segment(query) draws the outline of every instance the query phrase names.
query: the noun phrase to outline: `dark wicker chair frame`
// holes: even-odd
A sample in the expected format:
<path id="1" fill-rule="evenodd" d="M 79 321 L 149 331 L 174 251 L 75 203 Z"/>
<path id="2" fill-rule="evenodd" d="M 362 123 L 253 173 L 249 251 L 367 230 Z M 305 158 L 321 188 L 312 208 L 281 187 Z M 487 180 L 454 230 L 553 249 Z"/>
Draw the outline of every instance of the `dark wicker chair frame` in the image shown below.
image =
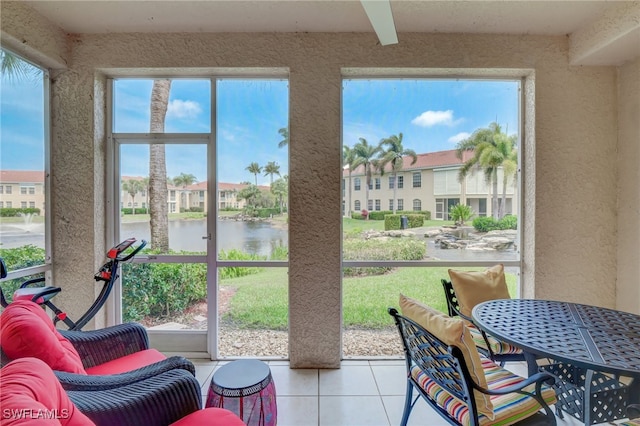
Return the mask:
<path id="1" fill-rule="evenodd" d="M 480 353 L 486 357 L 491 359 L 503 367 L 506 362 L 513 362 L 526 361 L 528 365 L 528 369 L 529 375 L 535 374 L 538 370 L 535 356 L 526 352 L 515 354 L 497 354 L 493 352 L 486 333 L 482 330 L 480 330 L 486 344 L 487 349 L 480 347 L 477 348 Z M 473 319 L 461 313 L 459 309 L 459 303 L 451 282 L 451 281 L 445 279 L 441 279 L 447 303 L 447 307 L 449 316 L 459 316 L 472 323 L 473 323 Z"/>
<path id="2" fill-rule="evenodd" d="M 98 330 L 86 331 L 77 331 L 59 330 L 62 335 L 70 341 L 79 354 L 84 367 L 88 368 L 149 348 L 149 340 L 145 329 L 142 325 L 134 323 L 127 323 Z M 195 373 L 195 367 L 192 362 L 181 356 L 173 356 L 162 361 L 125 373 L 110 375 L 86 375 L 56 371 L 54 372 L 65 390 L 101 390 L 119 387 L 146 379 L 171 370 L 184 370 L 194 377 Z M 1 357 L 1 366 L 5 365 L 12 360 L 2 350 Z"/>
<path id="3" fill-rule="evenodd" d="M 84 390 L 77 390 L 67 391 L 69 397 L 79 410 L 89 417 L 97 426 L 137 426 L 141 425 L 150 426 L 166 426 L 197 410 L 202 408 L 202 398 L 199 384 L 195 377 L 185 370 L 171 370 L 118 388 L 92 391 Z"/>
<path id="4" fill-rule="evenodd" d="M 549 373 L 538 373 L 524 380 L 520 384 L 496 390 L 485 389 L 476 384 L 472 379 L 461 352 L 459 348 L 447 345 L 415 322 L 399 314 L 395 308 L 389 308 L 388 312 L 394 319 L 402 340 L 405 354 L 407 373 L 407 385 L 405 403 L 401 426 L 406 426 L 411 412 L 417 400 L 421 397 L 438 413 L 452 425 L 461 425 L 458 421 L 432 399 L 412 377 L 411 370 L 414 365 L 419 367 L 428 377 L 453 396 L 466 404 L 469 410 L 470 418 L 470 426 L 479 426 L 478 412 L 473 394 L 474 389 L 489 395 L 501 395 L 515 392 L 528 395 L 536 399 L 547 415 L 537 413 L 528 419 L 545 420 L 548 425 L 556 425 L 556 419 L 551 410 L 541 397 L 541 387 L 543 383 L 552 384 L 554 380 Z M 533 394 L 522 390 L 525 386 L 535 383 L 535 390 Z M 413 388 L 417 389 L 418 395 L 413 399 Z"/>

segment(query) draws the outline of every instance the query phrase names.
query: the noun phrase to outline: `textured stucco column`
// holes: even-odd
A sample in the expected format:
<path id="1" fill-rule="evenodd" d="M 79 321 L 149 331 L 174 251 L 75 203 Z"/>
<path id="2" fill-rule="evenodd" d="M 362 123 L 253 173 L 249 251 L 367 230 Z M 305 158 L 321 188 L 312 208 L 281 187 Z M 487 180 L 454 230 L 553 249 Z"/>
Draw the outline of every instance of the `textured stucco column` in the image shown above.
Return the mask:
<path id="1" fill-rule="evenodd" d="M 94 114 L 95 81 L 93 69 L 88 68 L 73 68 L 53 74 L 51 89 L 51 185 L 53 284 L 64 289 L 56 299 L 56 304 L 64 309 L 72 319 L 77 320 L 95 300 L 97 286 L 93 278 L 97 267 L 105 260 L 104 237 L 104 130 L 95 131 L 95 123 L 104 113 Z M 88 323 L 87 329 L 93 328 L 93 323 Z M 97 319 L 98 324 L 103 324 L 103 319 Z"/>
<path id="2" fill-rule="evenodd" d="M 618 199 L 617 270 L 617 309 L 640 314 L 640 205 L 640 57 L 634 61 L 618 68 L 618 147 L 617 158 L 618 178 L 617 195 Z"/>
<path id="3" fill-rule="evenodd" d="M 341 226 L 341 181 L 340 106 L 341 78 L 339 69 L 317 63 L 309 63 L 305 66 L 294 67 L 290 74 L 290 210 L 289 232 L 291 236 L 289 251 L 289 342 L 290 362 L 291 368 L 339 368 L 341 356 Z"/>

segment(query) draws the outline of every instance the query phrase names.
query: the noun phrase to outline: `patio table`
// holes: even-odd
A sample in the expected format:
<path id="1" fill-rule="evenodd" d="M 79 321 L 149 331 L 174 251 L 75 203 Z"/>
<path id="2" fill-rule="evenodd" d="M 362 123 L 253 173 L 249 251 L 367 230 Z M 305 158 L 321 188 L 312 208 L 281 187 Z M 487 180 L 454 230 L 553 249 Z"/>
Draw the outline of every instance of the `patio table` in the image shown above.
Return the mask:
<path id="1" fill-rule="evenodd" d="M 500 339 L 520 347 L 525 351 L 552 360 L 549 365 L 541 365 L 540 369 L 554 374 L 558 379 L 555 386 L 559 401 L 556 407 L 578 418 L 588 424 L 604 422 L 623 417 L 627 403 L 638 402 L 640 395 L 640 315 L 594 306 L 556 301 L 524 299 L 498 299 L 478 304 L 472 311 L 473 320 L 479 328 Z M 620 376 L 633 378 L 625 383 L 619 381 Z"/>

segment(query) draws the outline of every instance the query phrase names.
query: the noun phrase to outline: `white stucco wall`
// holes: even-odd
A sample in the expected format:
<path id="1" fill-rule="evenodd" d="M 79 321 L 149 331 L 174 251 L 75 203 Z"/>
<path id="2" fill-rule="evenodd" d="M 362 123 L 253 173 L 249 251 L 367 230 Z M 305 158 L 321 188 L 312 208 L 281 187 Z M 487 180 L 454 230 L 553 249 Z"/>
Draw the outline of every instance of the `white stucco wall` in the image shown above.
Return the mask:
<path id="1" fill-rule="evenodd" d="M 617 308 L 623 310 L 640 314 L 640 57 L 634 61 L 621 66 L 618 71 L 618 143 L 617 162 L 618 178 L 617 193 L 618 197 L 617 238 Z"/>
<path id="2" fill-rule="evenodd" d="M 568 43 L 566 37 L 441 34 L 400 34 L 399 45 L 380 47 L 374 34 L 118 34 L 77 36 L 73 41 L 70 68 L 56 76 L 53 89 L 53 147 L 52 151 L 55 277 L 64 277 L 63 286 L 75 289 L 85 285 L 88 278 L 105 254 L 96 248 L 104 244 L 104 166 L 103 121 L 95 118 L 95 107 L 103 108 L 103 96 L 95 77 L 126 68 L 160 69 L 167 73 L 186 67 L 220 72 L 220 68 L 279 67 L 289 68 L 290 90 L 290 358 L 292 367 L 339 367 L 341 352 L 341 280 L 340 261 L 341 175 L 340 106 L 341 72 L 342 68 L 402 68 L 406 71 L 438 69 L 451 74 L 470 75 L 473 69 L 515 69 L 516 74 L 527 75 L 525 88 L 531 108 L 525 112 L 527 119 L 525 156 L 529 170 L 524 184 L 525 228 L 530 234 L 525 244 L 525 296 L 565 300 L 611 307 L 616 306 L 617 244 L 617 204 L 618 131 L 616 71 L 615 67 L 573 67 L 568 64 Z M 75 302 L 91 301 L 90 293 L 80 292 Z"/>

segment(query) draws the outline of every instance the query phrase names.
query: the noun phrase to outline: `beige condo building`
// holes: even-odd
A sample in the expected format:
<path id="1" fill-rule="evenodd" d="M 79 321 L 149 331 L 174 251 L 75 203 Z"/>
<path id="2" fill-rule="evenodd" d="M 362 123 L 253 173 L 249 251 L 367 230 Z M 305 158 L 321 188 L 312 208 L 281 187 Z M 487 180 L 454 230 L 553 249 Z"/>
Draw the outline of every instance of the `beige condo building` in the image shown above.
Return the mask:
<path id="1" fill-rule="evenodd" d="M 350 216 L 351 212 L 392 210 L 429 211 L 433 220 L 449 220 L 449 208 L 457 204 L 470 205 L 477 216 L 492 216 L 491 203 L 492 189 L 481 170 L 471 172 L 460 182 L 459 177 L 460 168 L 471 156 L 471 152 L 465 152 L 462 160 L 457 157 L 455 149 L 437 152 L 418 154 L 416 162 L 412 165 L 410 157 L 403 157 L 403 168 L 394 175 L 390 172 L 390 168 L 383 173 L 377 172 L 373 174 L 368 190 L 368 199 L 363 165 L 353 170 L 350 177 L 347 167 L 343 172 L 343 215 Z M 518 208 L 516 180 L 508 175 L 505 187 L 503 169 L 498 169 L 498 202 L 502 203 L 503 187 L 505 191 L 505 214 L 517 214 Z"/>

